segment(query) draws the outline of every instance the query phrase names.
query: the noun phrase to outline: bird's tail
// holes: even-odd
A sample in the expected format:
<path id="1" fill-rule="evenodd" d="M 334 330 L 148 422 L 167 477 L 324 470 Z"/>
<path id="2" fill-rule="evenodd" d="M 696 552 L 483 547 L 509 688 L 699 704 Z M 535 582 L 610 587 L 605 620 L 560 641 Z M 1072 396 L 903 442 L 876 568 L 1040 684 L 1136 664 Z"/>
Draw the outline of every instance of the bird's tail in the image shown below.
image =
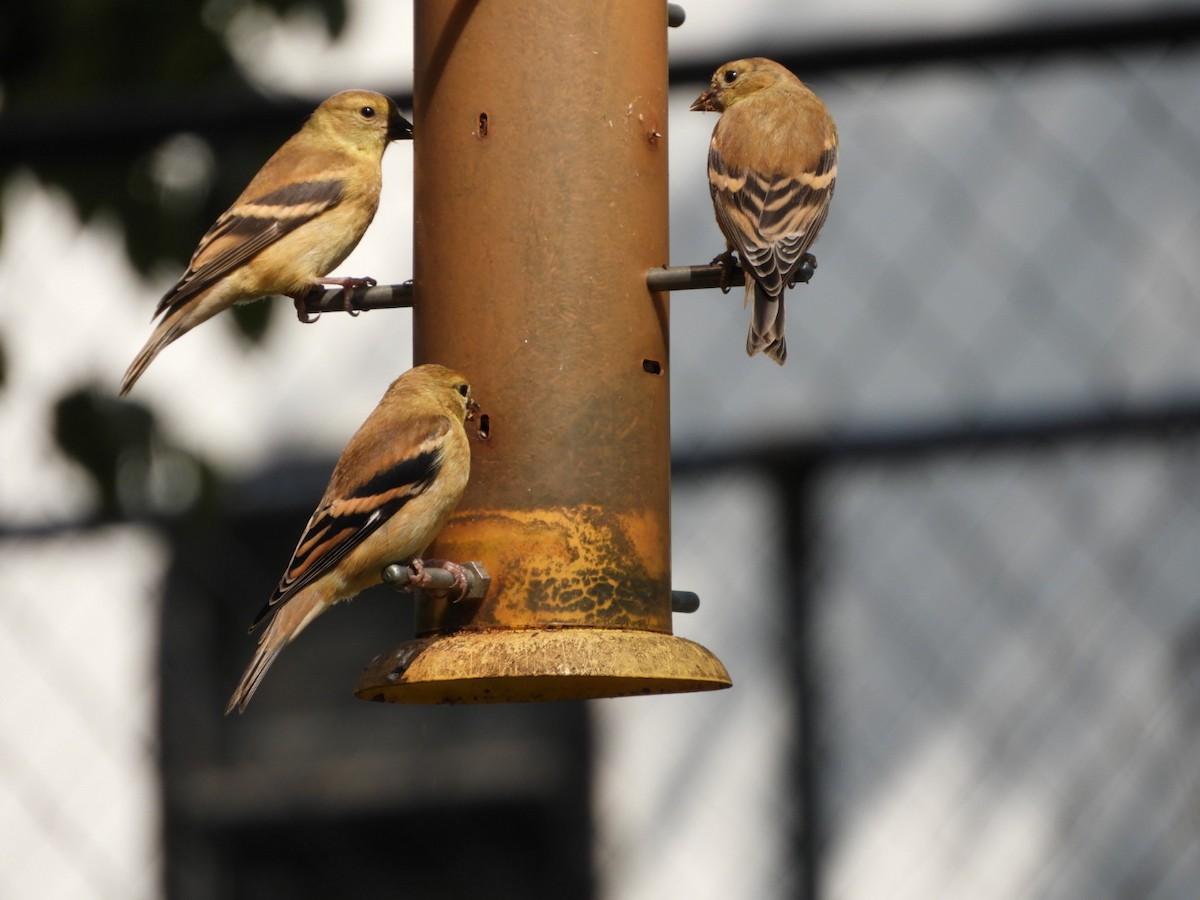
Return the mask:
<path id="1" fill-rule="evenodd" d="M 282 650 L 295 639 L 308 624 L 331 605 L 324 593 L 318 589 L 311 588 L 289 599 L 277 609 L 260 638 L 255 653 L 226 706 L 225 715 L 229 714 L 236 709 L 239 713 L 243 712 L 271 665 Z"/>
<path id="2" fill-rule="evenodd" d="M 785 364 L 787 353 L 784 333 L 785 313 L 784 300 L 782 294 L 778 297 L 771 296 L 755 281 L 747 279 L 746 303 L 752 307 L 751 317 L 746 346 L 747 355 L 753 356 L 761 351 L 780 365 Z"/>
<path id="3" fill-rule="evenodd" d="M 153 360 L 163 349 L 186 331 L 184 317 L 177 317 L 165 319 L 160 322 L 126 371 L 121 384 L 120 396 L 126 395 Z"/>

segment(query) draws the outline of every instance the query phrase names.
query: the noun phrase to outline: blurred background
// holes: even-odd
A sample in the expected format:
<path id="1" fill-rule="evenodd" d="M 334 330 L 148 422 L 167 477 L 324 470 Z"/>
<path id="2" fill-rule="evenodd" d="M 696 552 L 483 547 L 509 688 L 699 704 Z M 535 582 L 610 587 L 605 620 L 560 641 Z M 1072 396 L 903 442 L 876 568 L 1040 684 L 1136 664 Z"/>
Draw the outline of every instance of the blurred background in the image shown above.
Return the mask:
<path id="1" fill-rule="evenodd" d="M 7 3 L 0 12 L 0 812 L 0 897 L 251 898 L 344 896 L 658 898 L 1196 897 L 1200 883 L 1200 128 L 1200 4 L 997 0 L 686 2 L 687 23 L 670 32 L 672 263 L 704 264 L 721 249 L 703 171 L 713 117 L 686 111 L 717 64 L 746 55 L 770 55 L 794 69 L 823 97 L 841 128 L 839 183 L 812 282 L 789 295 L 789 365 L 744 357 L 746 319 L 738 293 L 692 292 L 673 296 L 674 582 L 703 601 L 674 627 L 724 660 L 735 687 L 713 694 L 500 707 L 412 708 L 359 703 L 349 693 L 362 665 L 412 630 L 406 599 L 379 590 L 324 618 L 285 653 L 244 718 L 223 720 L 222 706 L 253 646 L 244 629 L 274 585 L 345 441 L 411 357 L 410 312 L 392 309 L 297 326 L 289 302 L 242 307 L 172 345 L 124 403 L 114 397 L 121 372 L 147 335 L 149 314 L 213 219 L 321 98 L 346 87 L 375 87 L 412 102 L 412 5 L 376 0 Z M 382 208 L 365 240 L 339 271 L 397 283 L 411 276 L 411 143 L 387 151 Z"/>

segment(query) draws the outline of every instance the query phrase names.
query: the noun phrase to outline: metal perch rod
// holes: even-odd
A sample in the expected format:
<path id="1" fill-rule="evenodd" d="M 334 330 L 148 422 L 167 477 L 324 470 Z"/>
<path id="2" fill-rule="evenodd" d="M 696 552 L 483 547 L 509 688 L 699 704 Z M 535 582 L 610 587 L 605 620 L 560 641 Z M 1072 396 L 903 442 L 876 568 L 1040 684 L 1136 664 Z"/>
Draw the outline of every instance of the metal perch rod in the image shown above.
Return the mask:
<path id="1" fill-rule="evenodd" d="M 724 266 L 717 264 L 660 267 L 647 270 L 646 283 L 649 290 L 656 292 L 708 289 L 737 286 L 743 283 L 742 269 L 737 265 Z M 352 290 L 352 306 L 355 311 L 395 308 L 410 308 L 413 304 L 413 283 L 408 281 L 397 285 L 380 285 Z M 343 289 L 339 287 L 332 288 L 314 287 L 306 298 L 306 309 L 310 314 L 345 311 Z M 797 278 L 797 282 L 809 282 L 815 270 L 817 262 L 811 257 L 801 265 Z"/>
<path id="2" fill-rule="evenodd" d="M 490 576 L 483 564 L 477 561 L 460 564 L 466 575 L 468 588 L 466 594 L 462 599 L 480 600 L 485 596 L 491 581 Z M 417 579 L 417 574 L 410 566 L 394 563 L 384 568 L 382 576 L 385 583 L 398 590 L 403 590 L 413 581 Z M 423 572 L 427 579 L 428 588 L 439 591 L 451 590 L 456 584 L 455 574 L 446 568 L 425 565 Z"/>

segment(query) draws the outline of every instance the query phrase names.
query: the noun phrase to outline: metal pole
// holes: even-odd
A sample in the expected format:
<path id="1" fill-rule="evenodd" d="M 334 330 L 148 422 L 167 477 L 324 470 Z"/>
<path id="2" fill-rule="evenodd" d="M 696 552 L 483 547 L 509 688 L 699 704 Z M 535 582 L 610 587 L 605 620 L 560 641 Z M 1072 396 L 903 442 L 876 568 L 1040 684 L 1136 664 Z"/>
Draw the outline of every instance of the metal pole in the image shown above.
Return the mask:
<path id="1" fill-rule="evenodd" d="M 416 5 L 414 354 L 417 362 L 440 362 L 468 375 L 488 420 L 488 440 L 474 442 L 472 480 L 465 497 L 429 555 L 483 562 L 492 580 L 480 602 L 417 597 L 417 641 L 375 660 L 359 685 L 360 697 L 417 702 L 602 696 L 728 687 L 728 674 L 707 649 L 671 635 L 668 294 L 648 291 L 645 272 L 668 261 L 666 4 L 624 0 L 601 4 L 424 0 Z"/>

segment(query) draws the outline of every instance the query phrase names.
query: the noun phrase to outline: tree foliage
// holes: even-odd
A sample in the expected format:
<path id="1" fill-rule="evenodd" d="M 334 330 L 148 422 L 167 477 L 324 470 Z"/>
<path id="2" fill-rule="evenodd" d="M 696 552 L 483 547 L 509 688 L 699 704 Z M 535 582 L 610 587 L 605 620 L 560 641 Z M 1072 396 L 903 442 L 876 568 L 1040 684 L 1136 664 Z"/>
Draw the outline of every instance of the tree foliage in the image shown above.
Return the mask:
<path id="1" fill-rule="evenodd" d="M 309 102 L 271 103 L 256 93 L 237 69 L 223 35 L 235 16 L 256 6 L 281 14 L 299 10 L 316 11 L 333 37 L 343 29 L 346 12 L 343 0 L 17 0 L 0 4 L 0 181 L 23 169 L 69 193 L 85 221 L 99 213 L 114 217 L 122 226 L 130 259 L 142 271 L 164 260 L 183 266 L 199 238 L 267 157 L 301 122 L 311 107 Z M 162 439 L 150 409 L 90 385 L 79 387 L 57 402 L 52 419 L 58 447 L 92 476 L 98 495 L 97 514 L 104 519 L 152 511 L 163 490 L 155 484 L 155 467 L 193 470 L 193 509 L 211 497 L 212 473 L 204 463 Z M 262 335 L 271 304 L 256 304 L 235 318 L 250 340 Z M 4 382 L 4 353 L 0 343 L 0 388 Z"/>
<path id="2" fill-rule="evenodd" d="M 0 80 L 4 103 L 0 116 L 0 177 L 26 167 L 44 181 L 64 188 L 73 198 L 85 220 L 100 210 L 116 215 L 125 230 L 130 257 L 141 270 L 164 259 L 186 261 L 197 239 L 269 154 L 302 120 L 305 103 L 283 114 L 266 115 L 271 105 L 256 94 L 238 71 L 223 37 L 226 26 L 238 13 L 256 5 L 282 12 L 303 8 L 317 11 L 333 35 L 345 24 L 343 0 L 184 0 L 58 0 L 0 4 Z M 191 151 L 202 162 L 206 140 L 220 137 L 219 162 L 189 184 L 174 184 L 156 171 L 170 152 L 180 155 L 179 134 L 197 135 Z M 219 155 L 208 147 L 210 161 Z"/>

